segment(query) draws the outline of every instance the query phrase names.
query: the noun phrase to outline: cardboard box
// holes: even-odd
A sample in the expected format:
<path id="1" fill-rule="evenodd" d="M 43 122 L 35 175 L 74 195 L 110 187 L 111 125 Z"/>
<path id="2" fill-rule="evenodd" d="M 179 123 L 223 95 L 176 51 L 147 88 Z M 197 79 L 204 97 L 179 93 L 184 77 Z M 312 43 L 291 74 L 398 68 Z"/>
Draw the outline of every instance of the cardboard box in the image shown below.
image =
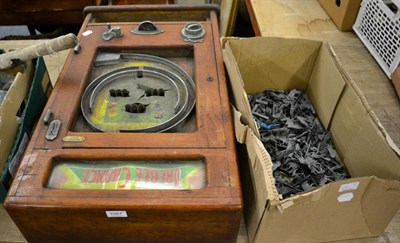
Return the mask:
<path id="1" fill-rule="evenodd" d="M 338 28 L 343 31 L 351 31 L 354 23 L 357 17 L 358 12 L 360 8 L 361 0 L 318 0 L 320 4 L 331 18 Z"/>
<path id="2" fill-rule="evenodd" d="M 400 208 L 400 167 L 399 150 L 381 126 L 357 87 L 345 74 L 329 45 L 322 42 L 300 39 L 288 39 L 268 37 L 258 37 L 246 39 L 231 38 L 223 39 L 223 52 L 225 64 L 229 75 L 232 92 L 232 102 L 236 110 L 234 114 L 236 137 L 238 142 L 245 145 L 239 145 L 239 156 L 244 198 L 244 211 L 249 240 L 253 242 L 319 242 L 367 237 L 380 235 Z M 295 88 L 304 90 L 314 106 L 323 125 L 331 132 L 338 156 L 345 165 L 352 178 L 332 183 L 304 193 L 282 200 L 277 191 L 272 173 L 272 162 L 268 153 L 259 139 L 257 126 L 252 117 L 247 95 L 265 90 L 267 88 L 282 89 L 286 90 Z"/>
<path id="3" fill-rule="evenodd" d="M 394 86 L 396 92 L 400 99 L 400 67 L 399 67 L 397 68 L 396 68 L 391 77 L 392 82 Z"/>
<path id="4" fill-rule="evenodd" d="M 22 72 L 14 73 L 15 77 L 3 101 L 0 105 L 0 172 L 5 165 L 9 154 L 11 152 L 21 119 L 22 109 L 29 90 L 30 85 L 32 80 L 33 70 L 33 65 L 31 62 L 27 62 L 25 70 L 21 70 Z"/>
<path id="5" fill-rule="evenodd" d="M 39 58 L 32 62 L 26 62 L 25 68 L 18 72 L 0 107 L 0 185 L 0 202 L 3 202 L 13 177 L 13 175 L 19 164 L 19 160 L 23 153 L 26 145 L 30 138 L 34 127 L 40 116 L 49 95 L 51 93 L 52 87 L 50 80 L 43 58 Z"/>

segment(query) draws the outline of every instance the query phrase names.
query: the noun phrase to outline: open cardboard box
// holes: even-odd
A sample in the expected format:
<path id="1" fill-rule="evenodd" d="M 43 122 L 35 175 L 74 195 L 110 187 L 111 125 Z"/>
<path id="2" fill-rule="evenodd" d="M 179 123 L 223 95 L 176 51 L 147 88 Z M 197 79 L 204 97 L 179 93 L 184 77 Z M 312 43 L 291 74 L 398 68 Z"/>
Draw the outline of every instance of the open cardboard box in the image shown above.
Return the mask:
<path id="1" fill-rule="evenodd" d="M 353 81 L 345 74 L 329 45 L 323 42 L 300 39 L 288 39 L 268 37 L 257 37 L 248 39 L 228 38 L 222 39 L 224 60 L 229 75 L 232 92 L 232 102 L 235 109 L 234 116 L 237 141 L 245 145 L 239 145 L 239 156 L 244 199 L 244 212 L 250 242 L 319 242 L 367 237 L 380 235 L 400 208 L 400 165 L 399 150 L 381 126 Z M 286 90 L 295 88 L 305 91 L 315 108 L 319 117 L 325 128 L 331 132 L 338 156 L 346 167 L 352 178 L 332 183 L 304 193 L 282 200 L 277 191 L 272 173 L 272 162 L 268 153 L 259 139 L 259 133 L 246 95 L 265 90 L 267 88 L 282 89 Z"/>
<path id="2" fill-rule="evenodd" d="M 23 65 L 8 71 L 13 72 L 16 70 L 14 79 L 3 101 L 0 106 L 0 203 L 4 200 L 12 180 L 13 175 L 18 167 L 22 155 L 33 130 L 41 114 L 51 92 L 52 87 L 46 66 L 42 57 L 32 61 L 28 61 Z"/>
<path id="3" fill-rule="evenodd" d="M 7 72 L 11 72 L 15 77 L 3 101 L 0 105 L 0 175 L 6 163 L 9 155 L 14 144 L 15 137 L 16 137 L 21 120 L 21 116 L 25 100 L 29 91 L 30 85 L 31 85 L 34 67 L 31 61 L 27 61 L 25 68 L 18 68 L 16 71 L 12 70 L 7 70 Z"/>

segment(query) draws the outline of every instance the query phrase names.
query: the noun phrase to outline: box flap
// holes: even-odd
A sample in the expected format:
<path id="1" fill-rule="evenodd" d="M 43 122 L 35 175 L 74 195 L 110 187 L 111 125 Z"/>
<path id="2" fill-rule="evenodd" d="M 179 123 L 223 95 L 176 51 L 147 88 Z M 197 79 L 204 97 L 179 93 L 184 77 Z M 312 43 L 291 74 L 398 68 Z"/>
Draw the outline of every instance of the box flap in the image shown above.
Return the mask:
<path id="1" fill-rule="evenodd" d="M 375 236 L 381 234 L 399 208 L 398 182 L 387 181 L 379 180 L 374 177 L 364 177 L 340 181 L 326 185 L 311 192 L 284 200 L 280 204 L 270 207 L 263 217 L 255 242 L 309 242 L 311 238 L 313 242 L 329 241 L 333 239 L 338 240 Z M 290 222 L 290 230 L 291 234 L 286 234 L 288 222 Z M 281 204 L 286 204 L 290 205 L 282 210 Z M 392 190 L 396 192 L 389 194 L 385 194 L 388 190 Z M 384 207 L 388 205 L 389 209 L 380 210 L 380 207 Z"/>
<path id="2" fill-rule="evenodd" d="M 238 143 L 244 144 L 246 139 L 247 132 L 248 126 L 242 125 L 244 124 L 241 119 L 242 118 L 241 113 L 236 110 L 235 107 L 232 106 L 233 119 L 235 134 L 236 139 Z"/>
<path id="3" fill-rule="evenodd" d="M 248 161 L 242 161 L 241 174 L 247 177 L 241 179 L 247 183 L 244 183 L 244 194 L 248 200 L 244 206 L 245 215 L 251 215 L 250 220 L 246 217 L 246 223 L 248 234 L 251 240 L 255 236 L 259 223 L 270 201 L 277 203 L 279 202 L 279 195 L 275 187 L 275 181 L 272 175 L 272 162 L 270 156 L 263 146 L 261 142 L 252 131 L 251 129 L 247 129 L 246 142 L 246 146 Z"/>
<path id="4" fill-rule="evenodd" d="M 239 69 L 247 94 L 263 91 L 267 88 L 284 89 L 286 90 L 296 88 L 305 90 L 309 79 L 311 75 L 315 60 L 317 56 L 321 42 L 301 39 L 289 39 L 273 37 L 258 37 L 246 39 L 231 39 L 226 42 L 224 49 L 228 49 L 228 45 Z"/>
<path id="5" fill-rule="evenodd" d="M 271 158 L 262 143 L 254 134 L 250 129 L 248 129 L 246 139 L 246 144 L 247 150 L 251 165 L 253 169 L 256 173 L 254 179 L 256 186 L 256 192 L 259 199 L 260 205 L 264 204 L 263 208 L 268 200 L 272 203 L 276 203 L 279 202 L 279 195 L 276 189 L 275 184 L 275 180 L 272 175 L 272 163 Z"/>
<path id="6" fill-rule="evenodd" d="M 387 181 L 373 177 L 366 191 L 363 196 L 361 204 L 362 209 L 366 224 L 367 224 L 372 235 L 379 235 L 383 233 L 387 226 L 390 222 L 395 214 L 399 211 L 400 207 L 400 181 Z"/>
<path id="7" fill-rule="evenodd" d="M 357 85 L 347 73 L 343 68 L 343 65 L 342 65 L 340 60 L 332 49 L 331 47 L 330 49 L 332 54 L 335 59 L 337 64 L 339 64 L 337 66 L 343 77 L 345 78 L 346 82 L 352 90 L 351 94 L 355 96 L 353 98 L 358 95 L 357 101 L 364 106 L 363 110 L 368 113 L 369 117 L 375 128 L 384 138 L 386 141 L 386 145 L 384 146 L 389 146 L 393 151 L 399 158 L 400 160 L 400 148 L 395 144 L 390 136 L 382 125 L 381 123 L 374 112 L 369 105 L 365 97 L 362 92 Z"/>
<path id="8" fill-rule="evenodd" d="M 234 94 L 231 97 L 231 101 L 238 111 L 244 116 L 240 119 L 244 120 L 244 125 L 248 125 L 257 135 L 259 138 L 259 134 L 257 125 L 253 119 L 249 119 L 247 118 L 252 117 L 251 112 L 250 104 L 249 104 L 246 92 L 244 91 L 243 82 L 241 75 L 229 44 L 229 42 L 225 44 L 226 48 L 222 50 L 223 54 L 223 57 L 225 64 L 227 72 L 229 75 L 230 83 L 229 81 L 231 92 Z"/>
<path id="9" fill-rule="evenodd" d="M 329 125 L 338 101 L 345 87 L 346 83 L 340 71 L 336 68 L 331 68 L 338 66 L 331 54 L 332 49 L 327 44 L 322 45 L 318 54 L 306 93 L 317 112 L 319 118 L 326 129 L 328 129 Z"/>
<path id="10" fill-rule="evenodd" d="M 374 115 L 365 102 L 361 99 L 355 89 L 352 85 L 348 85 L 345 89 L 336 109 L 335 115 L 332 120 L 330 130 L 332 134 L 336 149 L 339 155 L 352 177 L 371 176 L 376 176 L 383 179 L 393 179 L 400 180 L 400 158 L 395 149 L 387 141 L 387 137 L 382 133 L 373 117 Z"/>
<path id="11" fill-rule="evenodd" d="M 221 48 L 224 49 L 225 49 L 226 45 L 227 42 L 231 40 L 236 40 L 234 39 L 240 40 L 244 38 L 236 37 L 222 37 L 220 38 Z"/>

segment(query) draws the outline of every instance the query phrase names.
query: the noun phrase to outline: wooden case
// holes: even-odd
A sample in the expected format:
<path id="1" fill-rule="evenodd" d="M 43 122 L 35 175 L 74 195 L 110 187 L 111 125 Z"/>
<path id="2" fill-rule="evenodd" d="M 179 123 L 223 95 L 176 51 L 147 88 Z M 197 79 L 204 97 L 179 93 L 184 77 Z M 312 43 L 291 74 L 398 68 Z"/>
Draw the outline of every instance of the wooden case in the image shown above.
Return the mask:
<path id="1" fill-rule="evenodd" d="M 62 122 L 57 138 L 51 141 L 45 138 L 49 126 L 40 122 L 36 128 L 5 202 L 4 206 L 29 242 L 80 241 L 134 242 L 151 241 L 235 241 L 242 215 L 242 202 L 231 114 L 220 47 L 217 16 L 219 10 L 211 5 L 194 7 L 172 5 L 150 6 L 90 7 L 85 9 L 86 18 L 78 36 L 81 50 L 78 54 L 70 53 L 45 110 L 51 109 L 54 118 Z M 99 132 L 89 129 L 79 129 L 82 122 L 80 107 L 82 93 L 91 81 L 96 55 L 104 50 L 109 51 L 119 50 L 158 55 L 178 64 L 191 75 L 195 83 L 195 107 L 188 120 L 186 128 L 172 132 L 154 133 L 150 132 L 126 133 Z M 148 162 L 177 163 L 179 167 L 192 159 L 204 164 L 204 185 L 197 189 L 186 188 L 167 190 L 158 189 L 126 190 L 70 189 L 52 188 L 49 183 L 52 172 L 59 161 L 73 162 L 80 161 L 89 165 L 106 161 L 112 163 L 141 161 Z M 185 42 L 181 32 L 183 27 L 190 21 L 199 21 L 206 32 L 202 42 Z M 150 20 L 163 29 L 163 33 L 156 35 L 134 35 L 129 32 L 144 20 Z M 101 37 L 108 23 L 120 26 L 123 36 L 109 41 L 103 41 Z"/>

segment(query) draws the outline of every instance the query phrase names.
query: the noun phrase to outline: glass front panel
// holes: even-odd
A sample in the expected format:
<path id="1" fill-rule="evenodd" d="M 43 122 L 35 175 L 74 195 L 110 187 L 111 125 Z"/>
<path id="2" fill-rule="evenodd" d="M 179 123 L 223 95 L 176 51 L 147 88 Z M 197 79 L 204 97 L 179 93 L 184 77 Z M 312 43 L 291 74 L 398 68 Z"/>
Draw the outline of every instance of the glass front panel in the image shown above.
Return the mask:
<path id="1" fill-rule="evenodd" d="M 193 79 L 193 48 L 179 48 L 171 50 L 141 50 L 111 51 L 102 50 L 96 55 L 89 83 L 81 97 L 81 109 L 74 130 L 81 132 L 151 132 L 195 132 L 195 110 L 196 85 Z"/>
<path id="2" fill-rule="evenodd" d="M 56 161 L 48 181 L 47 187 L 59 189 L 99 189 L 122 190 L 166 190 L 199 189 L 204 188 L 206 184 L 205 169 L 205 163 L 200 160 L 192 160 L 188 161 Z"/>

